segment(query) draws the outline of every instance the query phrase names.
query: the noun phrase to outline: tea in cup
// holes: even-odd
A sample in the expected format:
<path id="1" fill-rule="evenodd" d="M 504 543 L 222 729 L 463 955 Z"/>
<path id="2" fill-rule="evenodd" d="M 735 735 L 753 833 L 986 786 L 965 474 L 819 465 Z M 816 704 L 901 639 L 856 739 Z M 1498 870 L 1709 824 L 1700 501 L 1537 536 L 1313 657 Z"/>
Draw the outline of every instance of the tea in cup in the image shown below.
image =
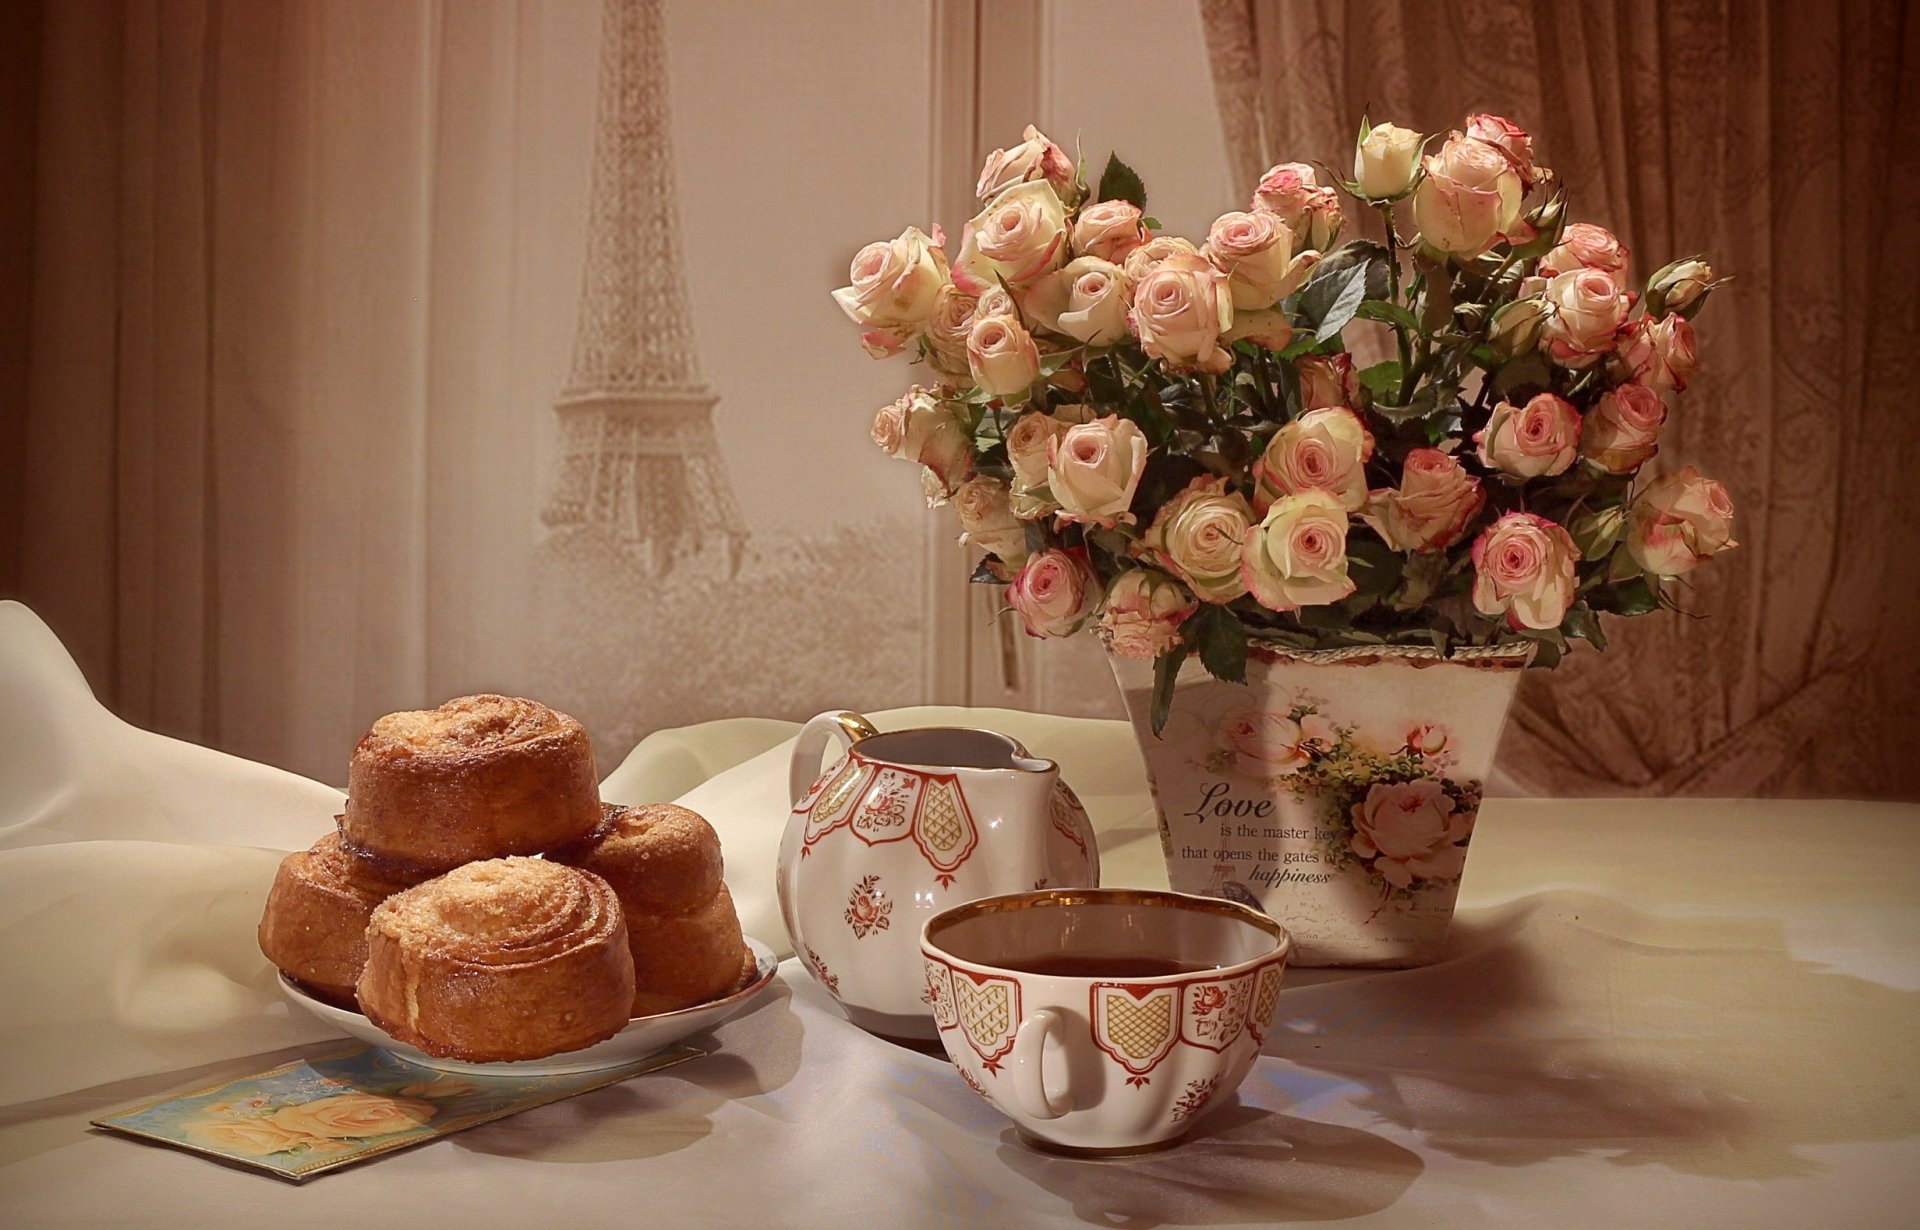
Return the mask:
<path id="1" fill-rule="evenodd" d="M 1147 1152 L 1179 1144 L 1208 1109 L 1228 1101 L 1261 1050 L 1273 1015 L 1291 942 L 1284 927 L 1258 911 L 1221 899 L 1138 889 L 1056 889 L 984 898 L 943 911 L 928 920 L 920 937 L 929 999 L 942 1043 L 965 1081 L 1012 1120 L 1025 1143 L 1050 1151 L 1097 1157 Z"/>

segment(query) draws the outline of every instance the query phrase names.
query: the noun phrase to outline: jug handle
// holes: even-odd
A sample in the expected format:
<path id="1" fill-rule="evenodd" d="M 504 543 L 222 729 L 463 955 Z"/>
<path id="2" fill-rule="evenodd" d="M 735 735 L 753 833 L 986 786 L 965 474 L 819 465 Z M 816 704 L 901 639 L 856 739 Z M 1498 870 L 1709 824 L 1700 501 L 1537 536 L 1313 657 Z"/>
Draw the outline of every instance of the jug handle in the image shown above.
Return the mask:
<path id="1" fill-rule="evenodd" d="M 822 770 L 822 757 L 830 737 L 837 735 L 846 746 L 880 733 L 865 717 L 852 711 L 839 710 L 823 712 L 808 720 L 797 736 L 790 762 L 789 779 L 791 806 L 797 808 Z"/>

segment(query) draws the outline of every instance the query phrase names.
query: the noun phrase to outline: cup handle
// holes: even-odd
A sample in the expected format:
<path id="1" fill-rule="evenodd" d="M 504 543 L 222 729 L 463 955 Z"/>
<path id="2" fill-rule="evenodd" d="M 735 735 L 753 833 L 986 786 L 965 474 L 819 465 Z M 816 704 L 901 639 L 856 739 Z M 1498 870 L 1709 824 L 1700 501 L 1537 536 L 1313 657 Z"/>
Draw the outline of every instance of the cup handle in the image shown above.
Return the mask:
<path id="1" fill-rule="evenodd" d="M 1023 1113 L 1037 1120 L 1057 1119 L 1074 1109 L 1073 1099 L 1064 1079 L 1056 1086 L 1046 1080 L 1043 1065 L 1046 1041 L 1063 1022 L 1055 1010 L 1042 1008 L 1023 1019 L 1017 1031 L 1010 1057 L 1010 1076 L 1015 1099 Z"/>
<path id="2" fill-rule="evenodd" d="M 821 772 L 821 761 L 829 738 L 837 735 L 846 747 L 861 739 L 878 735 L 878 731 L 864 716 L 851 711 L 839 710 L 820 713 L 809 720 L 802 728 L 796 740 L 790 761 L 789 779 L 791 807 L 797 807 Z"/>

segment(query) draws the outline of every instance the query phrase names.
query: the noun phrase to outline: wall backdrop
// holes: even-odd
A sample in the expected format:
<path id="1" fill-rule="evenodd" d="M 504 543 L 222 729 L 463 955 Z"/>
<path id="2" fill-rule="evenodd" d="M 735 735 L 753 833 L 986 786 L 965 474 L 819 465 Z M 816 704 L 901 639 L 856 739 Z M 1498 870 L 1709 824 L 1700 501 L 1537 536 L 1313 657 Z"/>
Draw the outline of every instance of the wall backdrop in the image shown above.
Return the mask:
<path id="1" fill-rule="evenodd" d="M 1127 0 L 833 0 L 774 30 L 752 0 L 39 0 L 0 10 L 0 101 L 14 173 L 0 185 L 0 592 L 28 600 L 73 649 L 100 695 L 132 721 L 337 781 L 353 741 L 378 714 L 484 688 L 534 695 L 585 719 L 610 761 L 649 730 L 743 712 L 795 718 L 828 706 L 963 700 L 1117 714 L 1097 649 L 1008 638 L 987 594 L 967 590 L 949 516 L 917 509 L 912 477 L 866 444 L 865 423 L 905 374 L 865 360 L 828 297 L 855 248 L 923 219 L 957 232 L 980 157 L 1031 119 L 1096 162 L 1114 147 L 1143 172 L 1168 227 L 1199 234 L 1276 160 L 1345 162 L 1359 114 L 1438 131 L 1483 108 L 1517 118 L 1570 187 L 1575 215 L 1616 229 L 1641 263 L 1706 249 L 1735 280 L 1703 322 L 1703 373 L 1671 423 L 1675 450 L 1728 482 L 1739 505 L 1741 549 L 1704 573 L 1690 604 L 1710 617 L 1623 622 L 1611 648 L 1527 680 L 1495 784 L 1547 793 L 1789 793 L 1918 798 L 1897 717 L 1920 691 L 1907 631 L 1920 617 L 1919 541 L 1902 482 L 1920 462 L 1903 378 L 1916 328 L 1920 248 L 1899 212 L 1915 190 L 1920 27 L 1892 0 L 1809 6 L 1682 2 L 1624 6 Z"/>

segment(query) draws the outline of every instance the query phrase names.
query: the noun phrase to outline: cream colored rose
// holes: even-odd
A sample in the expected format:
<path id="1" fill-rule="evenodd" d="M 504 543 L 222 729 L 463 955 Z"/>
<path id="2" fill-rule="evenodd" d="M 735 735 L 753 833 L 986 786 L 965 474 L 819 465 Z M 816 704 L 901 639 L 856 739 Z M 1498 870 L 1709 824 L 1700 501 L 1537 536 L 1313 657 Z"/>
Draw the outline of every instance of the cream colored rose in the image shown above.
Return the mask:
<path id="1" fill-rule="evenodd" d="M 1264 519 L 1250 530 L 1243 552 L 1242 577 L 1254 599 L 1271 610 L 1284 611 L 1339 601 L 1354 592 L 1355 584 L 1348 576 L 1346 551 L 1347 513 L 1338 498 L 1322 490 L 1308 490 L 1276 500 L 1267 511 Z"/>
<path id="2" fill-rule="evenodd" d="M 1614 349 L 1632 303 L 1613 274 L 1600 269 L 1582 267 L 1550 278 L 1543 292 L 1548 314 L 1542 325 L 1543 349 L 1556 364 L 1573 369 L 1584 368 Z"/>
<path id="3" fill-rule="evenodd" d="M 926 322 L 925 333 L 929 347 L 940 357 L 948 360 L 956 372 L 966 372 L 967 339 L 975 316 L 977 300 L 949 284 L 939 290 Z"/>
<path id="4" fill-rule="evenodd" d="M 1520 178 L 1523 191 L 1531 190 L 1540 174 L 1534 160 L 1531 138 L 1527 132 L 1511 121 L 1495 115 L 1480 113 L 1468 117 L 1465 135 L 1496 147 L 1504 153 Z"/>
<path id="5" fill-rule="evenodd" d="M 188 1141 L 204 1148 L 245 1157 L 261 1157 L 311 1144 L 316 1139 L 304 1132 L 287 1129 L 268 1118 L 247 1118 L 192 1121 L 183 1125 L 182 1130 Z"/>
<path id="6" fill-rule="evenodd" d="M 1120 266 L 1096 257 L 1081 257 L 1036 282 L 1027 298 L 1026 309 L 1042 327 L 1096 347 L 1110 345 L 1128 336 L 1128 314 L 1132 285 Z"/>
<path id="7" fill-rule="evenodd" d="M 972 442 L 957 413 L 958 404 L 942 400 L 931 391 L 915 385 L 896 402 L 878 412 L 872 431 L 874 442 L 891 456 L 925 466 L 930 503 L 952 493 L 972 470 L 973 454 Z"/>
<path id="8" fill-rule="evenodd" d="M 1345 224 L 1334 188 L 1319 186 L 1313 168 L 1303 163 L 1276 165 L 1264 175 L 1256 189 L 1250 210 L 1271 213 L 1286 226 L 1301 248 L 1322 253 L 1331 248 Z"/>
<path id="9" fill-rule="evenodd" d="M 1630 473 L 1657 454 L 1660 435 L 1667 417 L 1667 406 L 1659 394 L 1646 386 L 1628 384 L 1613 388 L 1604 393 L 1585 417 L 1581 431 L 1580 454 L 1599 468 L 1614 474 Z"/>
<path id="10" fill-rule="evenodd" d="M 1112 415 L 1070 427 L 1049 444 L 1048 486 L 1065 520 L 1108 526 L 1134 521 L 1129 507 L 1146 464 L 1149 447 L 1143 432 L 1135 423 Z"/>
<path id="11" fill-rule="evenodd" d="M 1075 181 L 1075 169 L 1072 161 L 1059 146 L 1050 140 L 1031 124 L 1024 129 L 1023 142 L 1009 149 L 997 149 L 988 156 L 977 186 L 977 195 L 983 201 L 991 200 L 1007 188 L 1026 181 L 1046 180 L 1063 199 L 1067 198 Z"/>
<path id="12" fill-rule="evenodd" d="M 1155 659 L 1166 653 L 1181 643 L 1180 625 L 1198 607 L 1193 598 L 1177 581 L 1150 569 L 1133 569 L 1119 575 L 1108 589 L 1099 622 L 1101 639 L 1116 656 L 1137 659 Z"/>
<path id="13" fill-rule="evenodd" d="M 1046 484 L 1050 442 L 1066 428 L 1063 424 L 1045 413 L 1031 411 L 1020 416 L 1007 432 L 1006 441 L 1009 462 L 1014 471 L 1016 487 L 1032 487 Z"/>
<path id="14" fill-rule="evenodd" d="M 1683 391 L 1687 386 L 1687 380 L 1699 367 L 1694 333 L 1689 322 L 1681 315 L 1671 314 L 1663 317 L 1636 319 L 1623 331 L 1619 348 L 1619 366 L 1633 382 L 1658 391 Z"/>
<path id="15" fill-rule="evenodd" d="M 1025 525 L 1012 513 L 1010 489 L 1000 480 L 984 476 L 975 476 L 960 486 L 953 496 L 955 511 L 962 528 L 961 544 L 977 546 L 995 557 L 1010 568 L 1018 568 L 1029 555 Z"/>
<path id="16" fill-rule="evenodd" d="M 1545 301 L 1539 297 L 1516 299 L 1496 310 L 1490 323 L 1488 343 L 1497 357 L 1504 361 L 1538 348 L 1547 312 Z"/>
<path id="17" fill-rule="evenodd" d="M 1355 149 L 1354 180 L 1361 196 L 1374 201 L 1393 200 L 1405 195 L 1411 188 L 1419 167 L 1419 154 L 1423 139 L 1423 134 L 1388 123 L 1371 127 Z"/>
<path id="18" fill-rule="evenodd" d="M 1241 569 L 1244 545 L 1255 515 L 1245 497 L 1230 491 L 1225 477 L 1200 476 L 1161 506 L 1142 541 L 1141 550 L 1153 561 L 1182 579 L 1201 600 L 1217 604 L 1229 603 L 1247 592 Z"/>
<path id="19" fill-rule="evenodd" d="M 1295 330 L 1283 311 L 1277 309 L 1244 311 L 1236 309 L 1232 326 L 1224 336 L 1227 341 L 1247 340 L 1272 350 L 1282 350 L 1291 342 Z"/>
<path id="20" fill-rule="evenodd" d="M 1032 337 L 1018 319 L 1006 316 L 977 318 L 969 330 L 967 352 L 969 367 L 975 382 L 982 390 L 995 397 L 1012 397 L 1025 394 L 1040 376 L 1040 356 Z"/>
<path id="21" fill-rule="evenodd" d="M 953 264 L 952 281 L 968 294 L 981 295 L 999 281 L 1021 289 L 1063 264 L 1066 253 L 1066 210 L 1054 188 L 1045 180 L 1016 183 L 992 199 L 981 213 L 965 224 L 960 254 Z"/>
<path id="22" fill-rule="evenodd" d="M 1403 464 L 1400 488 L 1371 490 L 1362 517 L 1394 550 L 1432 552 L 1443 550 L 1459 540 L 1486 501 L 1480 481 L 1466 471 L 1457 459 L 1436 449 L 1426 448 L 1411 450 Z"/>
<path id="23" fill-rule="evenodd" d="M 1497 403 L 1486 427 L 1475 436 L 1481 463 L 1504 473 L 1524 478 L 1561 474 L 1571 466 L 1578 455 L 1582 423 L 1580 415 L 1570 403 L 1551 393 L 1541 392 L 1520 408 L 1504 400 Z"/>
<path id="24" fill-rule="evenodd" d="M 1153 265 L 1136 283 L 1131 316 L 1132 327 L 1147 355 L 1177 367 L 1192 367 L 1216 373 L 1225 371 L 1231 364 L 1231 354 L 1219 344 L 1233 322 L 1233 305 L 1227 277 L 1199 255 L 1173 255 Z"/>
<path id="25" fill-rule="evenodd" d="M 1220 731 L 1223 742 L 1236 753 L 1257 762 L 1266 775 L 1291 776 L 1309 765 L 1315 752 L 1331 751 L 1339 735 L 1330 720 L 1316 713 L 1304 714 L 1297 720 L 1282 712 L 1250 709 L 1231 716 Z"/>
<path id="26" fill-rule="evenodd" d="M 425 1100 L 363 1093 L 348 1093 L 281 1108 L 271 1116 L 278 1127 L 323 1138 L 360 1138 L 388 1135 L 411 1130 L 433 1118 L 439 1109 Z"/>
<path id="27" fill-rule="evenodd" d="M 1091 614 L 1097 597 L 1095 580 L 1081 553 L 1050 549 L 1030 556 L 1008 587 L 1008 602 L 1021 619 L 1027 632 L 1035 637 L 1065 637 L 1078 630 Z"/>
<path id="28" fill-rule="evenodd" d="M 1327 491 L 1348 511 L 1358 511 L 1367 500 L 1365 465 L 1372 455 L 1375 442 L 1358 415 L 1341 406 L 1310 410 L 1284 425 L 1274 436 L 1253 468 L 1255 507 L 1263 512 L 1282 496 L 1310 490 Z"/>
<path id="29" fill-rule="evenodd" d="M 996 283 L 979 294 L 976 300 L 973 321 L 994 317 L 1006 317 L 1027 323 L 1018 304 L 1005 286 Z"/>
<path id="30" fill-rule="evenodd" d="M 1464 260 L 1488 249 L 1503 233 L 1517 228 L 1524 188 L 1520 177 L 1503 148 L 1454 132 L 1436 153 L 1423 158 L 1424 175 L 1413 194 L 1413 216 L 1426 246 Z"/>
<path id="31" fill-rule="evenodd" d="M 1646 573 L 1660 578 L 1683 575 L 1721 551 L 1738 546 L 1732 537 L 1733 504 L 1724 484 L 1703 477 L 1692 465 L 1658 479 L 1632 501 L 1625 544 L 1631 557 Z"/>
<path id="32" fill-rule="evenodd" d="M 1649 280 L 1646 299 L 1648 313 L 1653 316 L 1675 313 L 1690 316 L 1696 307 L 1717 284 L 1713 270 L 1707 262 L 1697 257 L 1673 262 L 1657 271 Z"/>
<path id="33" fill-rule="evenodd" d="M 1476 575 L 1471 597 L 1477 610 L 1486 615 L 1505 615 L 1510 628 L 1550 629 L 1559 627 L 1576 594 L 1575 563 L 1580 554 L 1565 528 L 1551 521 L 1528 513 L 1510 511 L 1477 537 L 1471 553 Z"/>
<path id="34" fill-rule="evenodd" d="M 1154 267 L 1164 261 L 1177 257 L 1196 257 L 1200 255 L 1199 249 L 1189 241 L 1180 237 L 1162 234 L 1154 236 L 1148 241 L 1130 252 L 1122 263 L 1122 267 L 1131 281 L 1137 286 L 1141 279 Z"/>
<path id="35" fill-rule="evenodd" d="M 1202 254 L 1226 275 L 1235 309 L 1268 309 L 1299 288 L 1319 262 L 1318 252 L 1296 252 L 1294 233 L 1271 212 L 1259 211 L 1251 213 L 1228 213 L 1215 220 Z"/>
<path id="36" fill-rule="evenodd" d="M 1107 200 L 1086 205 L 1080 211 L 1072 226 L 1070 240 L 1073 251 L 1078 255 L 1095 257 L 1114 263 L 1122 263 L 1134 251 L 1148 242 L 1149 236 L 1144 224 L 1142 211 L 1130 202 L 1122 200 Z"/>
<path id="37" fill-rule="evenodd" d="M 1339 407 L 1357 408 L 1361 403 L 1361 385 L 1350 353 L 1343 352 L 1331 355 L 1306 355 L 1294 360 L 1304 409 Z"/>
<path id="38" fill-rule="evenodd" d="M 1550 278 L 1582 268 L 1598 269 L 1615 275 L 1618 280 L 1625 280 L 1630 253 L 1610 230 L 1593 224 L 1577 222 L 1567 225 L 1558 244 L 1541 258 L 1537 270 L 1539 276 Z"/>
<path id="39" fill-rule="evenodd" d="M 1454 801 L 1434 778 L 1422 778 L 1410 781 L 1372 783 L 1365 798 L 1351 807 L 1354 831 L 1351 843 L 1354 854 L 1373 861 L 1373 866 L 1389 884 L 1402 889 L 1410 887 L 1414 880 L 1454 880 L 1461 876 L 1474 818 L 1472 813 L 1459 811 Z"/>
<path id="40" fill-rule="evenodd" d="M 914 227 L 907 227 L 896 240 L 868 244 L 854 257 L 850 272 L 851 285 L 833 292 L 834 299 L 851 319 L 901 343 L 918 330 L 932 312 L 939 290 L 950 281 L 947 256 L 934 240 Z"/>

